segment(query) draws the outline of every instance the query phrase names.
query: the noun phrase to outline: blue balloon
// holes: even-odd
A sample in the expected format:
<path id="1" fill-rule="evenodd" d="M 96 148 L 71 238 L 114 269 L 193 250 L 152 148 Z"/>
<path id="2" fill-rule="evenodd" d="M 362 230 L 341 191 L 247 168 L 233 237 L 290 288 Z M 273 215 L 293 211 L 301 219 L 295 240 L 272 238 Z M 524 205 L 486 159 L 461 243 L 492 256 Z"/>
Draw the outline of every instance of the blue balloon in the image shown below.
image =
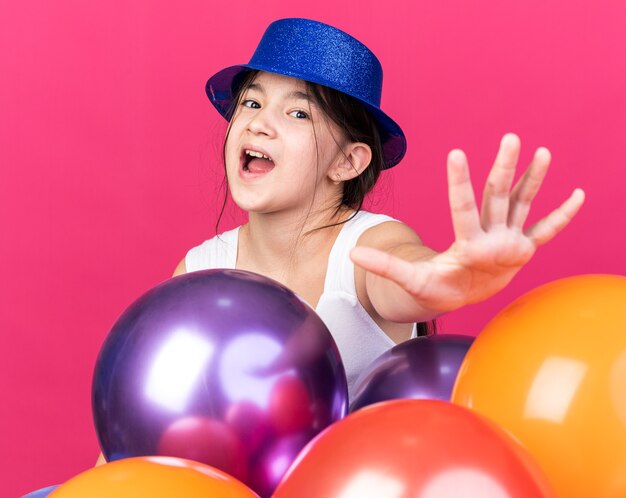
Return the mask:
<path id="1" fill-rule="evenodd" d="M 23 496 L 22 498 L 44 498 L 46 497 L 56 489 L 58 488 L 58 485 L 53 485 L 55 486 L 51 486 L 40 489 L 29 493 Z"/>

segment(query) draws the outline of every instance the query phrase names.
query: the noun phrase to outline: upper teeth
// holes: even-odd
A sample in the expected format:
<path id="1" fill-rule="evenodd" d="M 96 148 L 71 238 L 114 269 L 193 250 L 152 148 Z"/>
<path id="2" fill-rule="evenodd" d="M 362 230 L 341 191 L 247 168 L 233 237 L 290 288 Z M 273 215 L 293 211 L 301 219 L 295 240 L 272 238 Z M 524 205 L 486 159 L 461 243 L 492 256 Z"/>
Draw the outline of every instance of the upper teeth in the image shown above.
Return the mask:
<path id="1" fill-rule="evenodd" d="M 255 157 L 260 158 L 264 158 L 269 160 L 272 161 L 272 159 L 265 155 L 259 152 L 251 150 L 245 150 L 245 154 Z"/>

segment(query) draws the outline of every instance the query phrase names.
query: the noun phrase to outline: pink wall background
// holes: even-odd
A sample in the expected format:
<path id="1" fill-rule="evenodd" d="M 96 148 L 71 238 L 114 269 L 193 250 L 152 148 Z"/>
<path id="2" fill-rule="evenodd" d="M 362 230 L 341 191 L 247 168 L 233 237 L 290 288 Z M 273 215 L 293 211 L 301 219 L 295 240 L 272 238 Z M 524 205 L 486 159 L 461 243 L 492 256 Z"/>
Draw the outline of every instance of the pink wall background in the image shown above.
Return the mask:
<path id="1" fill-rule="evenodd" d="M 27 0 L 0 3 L 0 331 L 3 349 L 0 364 L 0 496 L 14 496 L 65 480 L 93 464 L 99 451 L 91 419 L 90 384 L 95 358 L 109 328 L 128 303 L 169 275 L 188 248 L 212 236 L 220 202 L 221 171 L 216 162 L 223 125 L 202 91 L 208 75 L 227 65 L 247 61 L 267 24 L 278 17 L 308 16 L 346 29 L 373 49 L 385 67 L 384 109 L 403 126 L 410 144 L 404 162 L 387 175 L 373 198 L 374 209 L 396 216 L 411 224 L 429 245 L 442 250 L 453 240 L 446 195 L 445 159 L 448 151 L 458 146 L 467 152 L 479 192 L 503 134 L 512 130 L 522 137 L 522 164 L 527 164 L 536 146 L 547 145 L 555 158 L 548 180 L 534 207 L 534 221 L 561 202 L 578 185 L 587 191 L 587 203 L 574 223 L 549 245 L 543 248 L 506 290 L 488 301 L 451 314 L 441 322 L 445 332 L 475 334 L 504 305 L 531 288 L 559 277 L 592 272 L 626 273 L 623 186 L 626 179 L 624 148 L 626 129 L 626 3 L 617 0 L 596 2 L 531 0 L 524 2 L 487 0 L 435 2 L 397 1 L 304 2 L 295 8 L 289 0 L 224 2 L 192 1 L 182 3 L 150 0 L 96 2 Z M 231 209 L 221 228 L 232 228 L 239 217 Z"/>

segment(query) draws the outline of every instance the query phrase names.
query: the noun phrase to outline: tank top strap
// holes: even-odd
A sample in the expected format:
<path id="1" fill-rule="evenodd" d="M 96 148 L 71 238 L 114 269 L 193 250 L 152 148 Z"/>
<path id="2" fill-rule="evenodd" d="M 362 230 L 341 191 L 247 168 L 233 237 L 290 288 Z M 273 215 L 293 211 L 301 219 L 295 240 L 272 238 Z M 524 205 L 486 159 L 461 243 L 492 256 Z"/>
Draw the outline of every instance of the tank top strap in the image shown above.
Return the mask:
<path id="1" fill-rule="evenodd" d="M 237 261 L 238 241 L 239 227 L 232 230 L 227 231 L 211 239 L 207 240 L 201 244 L 189 250 L 186 256 L 185 261 L 187 272 L 209 269 L 223 268 L 230 269 L 234 269 Z"/>
<path id="2" fill-rule="evenodd" d="M 379 224 L 390 221 L 400 222 L 388 215 L 370 213 L 365 211 L 359 211 L 354 217 L 345 223 L 337 237 L 329 255 L 327 270 L 324 289 L 324 293 L 331 292 L 341 291 L 356 297 L 356 290 L 354 276 L 354 265 L 349 256 L 350 250 L 355 247 L 360 236 L 368 229 Z"/>

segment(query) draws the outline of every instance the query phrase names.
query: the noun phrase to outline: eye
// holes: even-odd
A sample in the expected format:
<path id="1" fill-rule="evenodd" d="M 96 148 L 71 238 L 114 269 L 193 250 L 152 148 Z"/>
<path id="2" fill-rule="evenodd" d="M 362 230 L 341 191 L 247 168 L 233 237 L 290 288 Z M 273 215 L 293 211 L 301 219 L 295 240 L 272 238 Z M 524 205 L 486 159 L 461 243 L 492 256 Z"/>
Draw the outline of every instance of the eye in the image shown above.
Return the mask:
<path id="1" fill-rule="evenodd" d="M 249 99 L 247 99 L 242 101 L 241 105 L 246 107 L 251 108 L 257 109 L 261 107 L 260 106 L 256 101 Z"/>
<path id="2" fill-rule="evenodd" d="M 309 115 L 305 112 L 301 110 L 296 110 L 291 112 L 290 111 L 289 115 L 295 117 L 299 119 L 309 119 Z"/>

